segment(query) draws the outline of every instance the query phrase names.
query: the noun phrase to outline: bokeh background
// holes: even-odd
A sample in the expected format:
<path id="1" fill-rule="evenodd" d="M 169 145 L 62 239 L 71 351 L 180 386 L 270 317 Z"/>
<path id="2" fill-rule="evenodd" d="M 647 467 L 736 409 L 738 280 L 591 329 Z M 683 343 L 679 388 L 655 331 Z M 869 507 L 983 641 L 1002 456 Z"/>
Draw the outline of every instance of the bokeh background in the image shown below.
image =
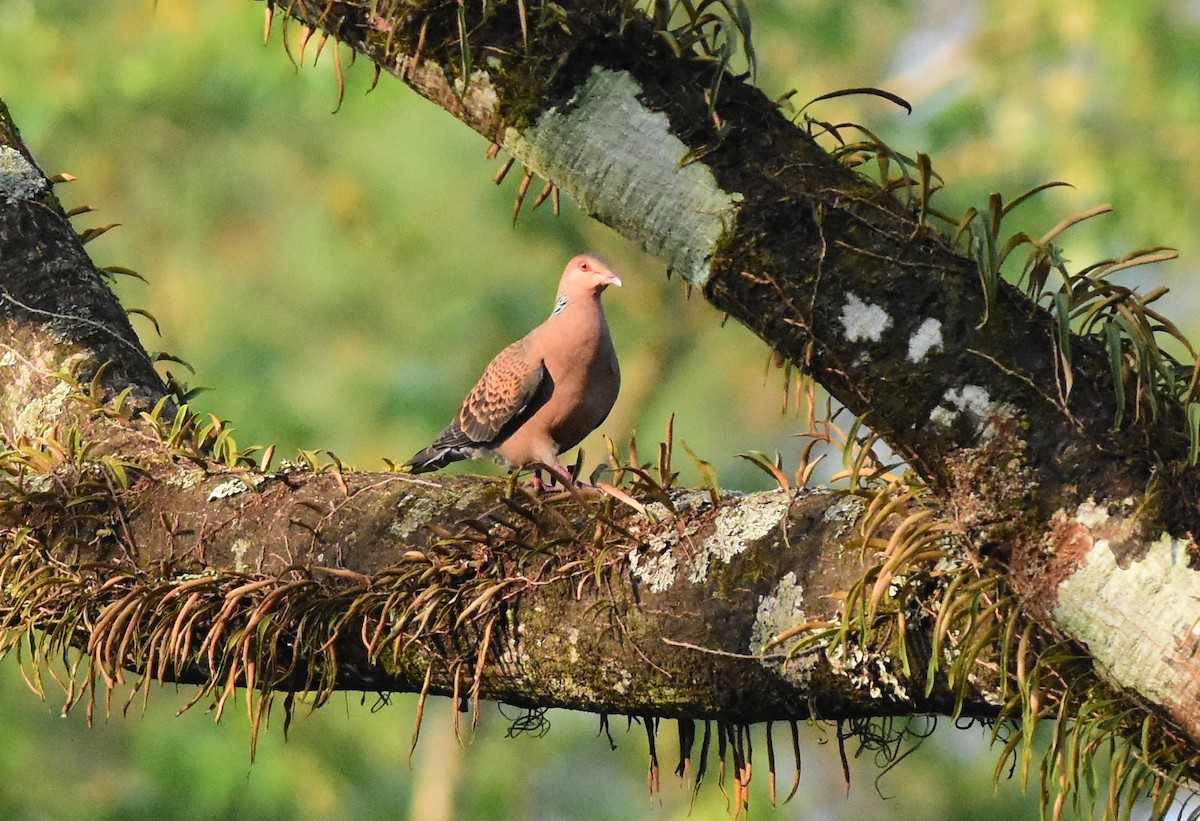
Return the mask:
<path id="1" fill-rule="evenodd" d="M 386 76 L 369 96 L 370 66 L 351 67 L 339 112 L 330 50 L 298 71 L 274 36 L 262 45 L 263 6 L 246 0 L 141 0 L 117 4 L 78 0 L 0 0 L 0 91 L 44 169 L 79 177 L 58 191 L 68 205 L 95 205 L 77 225 L 123 224 L 88 246 L 98 264 L 136 268 L 150 283 L 120 282 L 122 301 L 156 315 L 162 331 L 134 316 L 147 349 L 180 355 L 196 368 L 181 379 L 210 388 L 194 404 L 235 423 L 239 443 L 326 450 L 364 470 L 406 458 L 436 435 L 492 354 L 546 316 L 564 260 L 581 249 L 603 253 L 623 275 L 627 286 L 605 296 L 626 382 L 613 416 L 585 445 L 592 465 L 605 451 L 601 436 L 656 444 L 673 412 L 677 437 L 714 465 L 725 488 L 758 489 L 770 481 L 736 454 L 778 450 L 794 468 L 804 419 L 794 406 L 784 412 L 785 382 L 755 338 L 665 277 L 663 266 L 563 201 L 562 216 L 526 209 L 514 228 L 510 213 L 519 173 L 496 187 L 484 140 Z M 1112 201 L 1117 213 L 1081 225 L 1064 240 L 1066 256 L 1080 265 L 1159 243 L 1180 249 L 1179 261 L 1127 273 L 1124 283 L 1170 284 L 1169 313 L 1192 330 L 1200 292 L 1193 284 L 1200 249 L 1200 3 L 1195 0 L 930 0 L 746 0 L 754 21 L 760 85 L 773 97 L 795 88 L 794 103 L 854 85 L 888 88 L 915 104 L 910 117 L 878 98 L 850 97 L 819 103 L 808 112 L 824 120 L 863 122 L 900 152 L 929 152 L 947 185 L 934 202 L 950 214 L 1055 179 L 1076 187 L 1045 192 L 1015 213 L 1006 228 L 1042 234 L 1067 214 Z M 15 657 L 0 663 L 0 817 L 18 819 L 359 818 L 674 819 L 688 816 L 688 793 L 664 771 L 662 794 L 647 797 L 645 735 L 614 721 L 616 751 L 599 735 L 596 718 L 552 711 L 547 736 L 506 738 L 514 713 L 485 704 L 477 738 L 459 747 L 445 702 L 430 707 L 412 765 L 406 757 L 414 723 L 414 699 L 348 695 L 296 720 L 285 743 L 278 715 L 250 764 L 247 722 L 235 709 L 216 725 L 201 705 L 176 718 L 190 690 L 158 687 L 123 714 L 123 693 L 91 729 L 79 710 L 61 718 L 54 690 L 44 703 L 27 690 Z M 870 751 L 852 760 L 853 787 L 846 798 L 832 730 L 804 727 L 804 779 L 795 801 L 776 811 L 767 804 L 762 736 L 751 804 L 757 818 L 1036 818 L 1036 801 L 1004 777 L 994 789 L 986 731 L 945 722 L 916 753 L 882 778 Z M 689 816 L 701 821 L 728 817 L 723 796 L 709 782 Z M 663 770 L 673 767 L 674 744 L 666 733 Z"/>

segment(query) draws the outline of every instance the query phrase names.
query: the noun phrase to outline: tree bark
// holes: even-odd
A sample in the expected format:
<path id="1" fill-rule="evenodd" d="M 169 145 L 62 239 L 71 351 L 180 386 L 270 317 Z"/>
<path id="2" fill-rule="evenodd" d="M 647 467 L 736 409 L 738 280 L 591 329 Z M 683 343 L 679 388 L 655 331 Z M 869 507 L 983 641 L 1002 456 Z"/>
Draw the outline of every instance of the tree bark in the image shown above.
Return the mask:
<path id="1" fill-rule="evenodd" d="M 352 3 L 288 4 L 285 15 L 335 38 L 401 79 L 576 199 L 585 210 L 657 255 L 868 423 L 926 479 L 977 554 L 999 559 L 1028 611 L 1054 631 L 1083 644 L 1114 683 L 1163 708 L 1194 743 L 1200 743 L 1199 549 L 1195 542 L 1196 470 L 1189 465 L 1184 405 L 1173 396 L 1146 398 L 1153 373 L 1124 371 L 1118 391 L 1103 338 L 1071 334 L 1066 354 L 1052 315 L 1002 280 L 989 296 L 979 264 L 927 225 L 925 194 L 904 201 L 844 166 L 744 79 L 725 75 L 714 98 L 714 62 L 670 47 L 681 38 L 620 1 L 559 3 L 562 14 L 535 26 L 522 18 L 522 4 L 491 4 L 486 14 L 453 3 L 377 3 L 374 16 Z M 1147 612 L 1159 629 L 1147 635 Z M 1130 411 L 1119 416 L 1118 395 Z"/>
<path id="2" fill-rule="evenodd" d="M 0 469 L 9 481 L 1 499 L 4 646 L 12 647 L 39 629 L 88 650 L 92 672 L 113 683 L 129 668 L 146 677 L 202 684 L 223 702 L 233 684 L 258 688 L 267 702 L 274 691 L 353 689 L 471 695 L 526 706 L 556 706 L 610 713 L 719 719 L 730 722 L 942 713 L 992 718 L 999 712 L 1001 680 L 992 674 L 957 692 L 942 675 L 927 680 L 931 624 L 916 622 L 905 665 L 885 655 L 899 645 L 881 632 L 877 647 L 830 635 L 797 653 L 793 642 L 768 647 L 774 636 L 799 623 L 836 626 L 839 594 L 863 575 L 865 552 L 855 549 L 868 500 L 845 492 L 788 490 L 746 496 L 679 489 L 646 478 L 649 509 L 625 495 L 578 491 L 544 497 L 502 480 L 348 472 L 339 465 L 286 464 L 273 473 L 220 446 L 221 429 L 176 409 L 119 307 L 11 126 L 0 149 L 7 197 L 0 214 L 0 271 L 5 379 L 0 388 Z M 110 399 L 128 392 L 120 410 Z"/>
<path id="3" fill-rule="evenodd" d="M 0 438 L 5 489 L 0 490 L 0 622 L 8 648 L 35 630 L 50 653 L 68 643 L 89 650 L 88 680 L 117 680 L 129 668 L 150 677 L 199 682 L 223 704 L 237 684 L 259 688 L 261 709 L 279 691 L 349 688 L 423 691 L 610 712 L 746 721 L 940 713 L 997 716 L 1013 696 L 1008 672 L 1023 668 L 1008 639 L 963 619 L 952 591 L 972 587 L 971 613 L 999 614 L 1004 594 L 994 578 L 962 583 L 973 571 L 948 541 L 955 536 L 985 573 L 1000 567 L 1027 614 L 1089 652 L 1107 679 L 1168 719 L 1167 734 L 1186 739 L 1180 773 L 1195 776 L 1200 719 L 1194 478 L 1183 402 L 1166 395 L 1148 408 L 1139 374 L 1117 387 L 1103 341 L 1073 335 L 1066 356 L 1053 316 L 1002 281 L 989 298 L 977 264 L 926 224 L 924 193 L 904 202 L 840 164 L 753 87 L 726 74 L 714 97 L 714 63 L 673 51 L 661 27 L 622 3 L 560 2 L 563 17 L 528 20 L 524 4 L 429 3 L 287 3 L 285 15 L 325 31 L 416 88 L 654 254 L 872 425 L 924 478 L 944 517 L 936 528 L 926 500 L 882 490 L 860 496 L 806 490 L 721 499 L 669 487 L 669 474 L 635 477 L 633 505 L 624 492 L 537 498 L 493 480 L 354 473 L 335 465 L 288 465 L 274 472 L 233 448 L 220 427 L 178 410 L 5 115 L 0 120 Z M 1118 395 L 1130 409 L 1116 426 Z"/>

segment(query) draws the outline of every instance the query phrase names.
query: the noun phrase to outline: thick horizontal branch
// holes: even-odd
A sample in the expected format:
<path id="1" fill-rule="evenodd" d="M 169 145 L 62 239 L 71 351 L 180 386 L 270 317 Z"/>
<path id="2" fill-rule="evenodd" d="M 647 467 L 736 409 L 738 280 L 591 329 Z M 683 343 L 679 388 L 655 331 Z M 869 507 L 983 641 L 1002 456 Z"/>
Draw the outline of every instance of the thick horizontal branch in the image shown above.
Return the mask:
<path id="1" fill-rule="evenodd" d="M 206 472 L 193 466 L 141 477 L 128 489 L 115 491 L 109 516 L 99 500 L 86 511 L 100 525 L 83 533 L 76 518 L 57 524 L 58 502 L 7 503 L 37 526 L 6 557 L 7 628 L 26 612 L 39 613 L 35 626 L 48 631 L 57 623 L 96 625 L 79 637 L 106 678 L 132 667 L 153 677 L 209 683 L 235 680 L 264 689 L 353 689 L 456 692 L 523 705 L 556 706 L 610 713 L 715 717 L 736 721 L 952 712 L 956 698 L 943 679 L 926 695 L 925 676 L 932 619 L 912 623 L 912 674 L 900 675 L 884 639 L 878 648 L 827 638 L 798 653 L 793 639 L 770 648 L 771 639 L 800 626 L 838 625 L 839 600 L 863 573 L 862 550 L 852 549 L 867 503 L 846 493 L 776 492 L 726 498 L 715 508 L 706 492 L 673 491 L 655 506 L 661 519 L 653 523 L 603 494 L 539 496 L 499 481 L 460 478 L 434 482 L 402 474 Z M 971 688 L 964 708 L 967 715 L 996 715 L 997 694 Z M 50 554 L 52 583 L 35 557 Z"/>

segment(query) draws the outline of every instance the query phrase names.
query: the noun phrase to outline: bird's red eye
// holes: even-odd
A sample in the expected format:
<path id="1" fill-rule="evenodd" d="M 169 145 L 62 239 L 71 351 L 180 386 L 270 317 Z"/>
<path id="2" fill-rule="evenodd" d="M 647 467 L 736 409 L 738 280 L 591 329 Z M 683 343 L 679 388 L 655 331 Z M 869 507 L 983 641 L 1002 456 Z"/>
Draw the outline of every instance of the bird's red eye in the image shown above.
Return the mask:
<path id="1" fill-rule="evenodd" d="M 590 270 L 590 264 L 586 260 L 582 260 L 579 264 L 579 270 L 586 271 Z"/>

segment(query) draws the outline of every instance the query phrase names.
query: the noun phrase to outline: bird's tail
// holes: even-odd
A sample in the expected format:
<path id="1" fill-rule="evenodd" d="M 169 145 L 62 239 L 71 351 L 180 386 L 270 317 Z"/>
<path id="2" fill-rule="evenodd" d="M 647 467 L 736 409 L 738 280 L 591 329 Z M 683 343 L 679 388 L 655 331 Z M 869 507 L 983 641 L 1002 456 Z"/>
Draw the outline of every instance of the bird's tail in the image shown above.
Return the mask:
<path id="1" fill-rule="evenodd" d="M 434 471 L 454 462 L 468 458 L 468 455 L 453 447 L 439 446 L 435 444 L 420 451 L 405 463 L 405 467 L 412 473 L 416 474 Z"/>

